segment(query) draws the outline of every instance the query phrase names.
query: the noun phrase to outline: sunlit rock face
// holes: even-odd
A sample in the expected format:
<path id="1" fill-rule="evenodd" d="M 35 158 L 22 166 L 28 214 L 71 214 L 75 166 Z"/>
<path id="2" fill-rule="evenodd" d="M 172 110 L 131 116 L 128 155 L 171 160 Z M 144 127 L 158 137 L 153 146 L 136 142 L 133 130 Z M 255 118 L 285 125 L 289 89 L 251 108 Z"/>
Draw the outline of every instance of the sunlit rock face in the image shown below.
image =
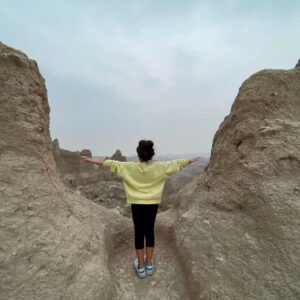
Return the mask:
<path id="1" fill-rule="evenodd" d="M 36 62 L 27 58 L 24 53 L 0 44 L 0 228 L 0 299 L 114 299 L 115 289 L 108 267 L 108 254 L 117 238 L 114 232 L 120 221 L 120 216 L 76 194 L 60 180 L 52 153 L 52 144 L 49 132 L 49 108 L 45 82 L 38 69 Z M 126 222 L 122 221 L 122 228 L 128 228 Z"/>
<path id="2" fill-rule="evenodd" d="M 300 70 L 299 64 L 292 70 L 263 70 L 251 76 L 243 83 L 233 104 L 229 115 L 225 117 L 214 136 L 210 162 L 203 173 L 180 191 L 179 200 L 180 205 L 179 218 L 176 224 L 176 238 L 178 247 L 190 273 L 190 283 L 196 299 L 300 299 L 300 293 L 300 169 Z"/>

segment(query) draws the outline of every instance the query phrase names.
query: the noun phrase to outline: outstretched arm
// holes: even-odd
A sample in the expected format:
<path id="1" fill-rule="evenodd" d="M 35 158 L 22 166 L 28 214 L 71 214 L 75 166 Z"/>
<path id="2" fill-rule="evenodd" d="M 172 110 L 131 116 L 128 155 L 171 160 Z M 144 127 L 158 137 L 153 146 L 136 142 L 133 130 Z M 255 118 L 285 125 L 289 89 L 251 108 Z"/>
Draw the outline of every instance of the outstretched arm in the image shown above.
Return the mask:
<path id="1" fill-rule="evenodd" d="M 87 162 L 98 165 L 102 165 L 104 161 L 105 160 L 94 160 L 86 156 L 81 156 L 81 159 Z"/>
<path id="2" fill-rule="evenodd" d="M 122 177 L 123 171 L 123 164 L 128 164 L 128 162 L 123 162 L 115 160 L 108 159 L 104 160 L 94 160 L 90 158 L 85 156 L 81 156 L 82 159 L 87 162 L 103 166 L 104 167 L 110 169 L 110 171 L 111 171 L 118 176 Z"/>
<path id="3" fill-rule="evenodd" d="M 194 157 L 196 158 L 188 159 L 177 159 L 165 162 L 160 162 L 160 166 L 162 167 L 163 171 L 166 175 L 171 175 L 179 171 L 180 171 L 190 164 L 198 160 L 200 158 L 198 157 Z"/>

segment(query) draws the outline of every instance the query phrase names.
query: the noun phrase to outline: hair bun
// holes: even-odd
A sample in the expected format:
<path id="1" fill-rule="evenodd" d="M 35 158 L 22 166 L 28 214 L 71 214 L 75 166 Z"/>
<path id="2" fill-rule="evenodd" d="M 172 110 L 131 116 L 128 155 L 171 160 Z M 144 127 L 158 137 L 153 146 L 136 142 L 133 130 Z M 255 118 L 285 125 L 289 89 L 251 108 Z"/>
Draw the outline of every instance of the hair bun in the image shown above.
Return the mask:
<path id="1" fill-rule="evenodd" d="M 151 140 L 143 140 L 139 141 L 139 146 L 145 148 L 151 148 L 155 145 L 154 144 Z"/>
<path id="2" fill-rule="evenodd" d="M 139 158 L 145 161 L 151 160 L 152 158 L 155 154 L 154 147 L 153 149 L 154 144 L 153 141 L 149 140 L 140 140 L 137 149 L 137 151 Z"/>

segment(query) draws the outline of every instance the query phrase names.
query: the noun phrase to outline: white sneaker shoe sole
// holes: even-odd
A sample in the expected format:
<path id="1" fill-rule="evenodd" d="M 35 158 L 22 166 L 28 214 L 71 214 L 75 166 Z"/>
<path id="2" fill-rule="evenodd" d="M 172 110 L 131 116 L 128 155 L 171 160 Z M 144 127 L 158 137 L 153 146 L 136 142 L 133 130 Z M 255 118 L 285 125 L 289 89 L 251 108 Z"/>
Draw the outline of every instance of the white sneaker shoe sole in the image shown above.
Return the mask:
<path id="1" fill-rule="evenodd" d="M 146 271 L 145 265 L 144 268 L 140 269 L 138 267 L 138 261 L 139 260 L 135 259 L 133 265 L 134 268 L 139 278 L 145 278 L 147 275 L 145 269 Z"/>

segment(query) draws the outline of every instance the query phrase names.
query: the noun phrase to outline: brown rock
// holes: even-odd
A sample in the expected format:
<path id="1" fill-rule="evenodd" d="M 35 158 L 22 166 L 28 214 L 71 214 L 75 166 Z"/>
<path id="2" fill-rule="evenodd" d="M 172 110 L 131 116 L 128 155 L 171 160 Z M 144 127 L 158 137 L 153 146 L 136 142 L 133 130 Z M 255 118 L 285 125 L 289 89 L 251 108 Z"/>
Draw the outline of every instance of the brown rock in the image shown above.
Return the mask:
<path id="1" fill-rule="evenodd" d="M 243 83 L 233 104 L 229 115 L 225 117 L 214 137 L 210 160 L 205 172 L 180 191 L 179 199 L 181 204 L 176 229 L 177 245 L 188 269 L 190 286 L 195 299 L 299 299 L 300 293 L 299 267 L 300 263 L 300 99 L 300 68 L 288 70 L 263 70 L 253 75 Z"/>
<path id="2" fill-rule="evenodd" d="M 115 289 L 108 267 L 108 253 L 119 239 L 116 235 L 118 225 L 122 219 L 108 210 L 78 195 L 62 183 L 58 175 L 52 153 L 52 144 L 49 132 L 49 107 L 44 79 L 39 72 L 36 62 L 27 58 L 24 53 L 0 44 L 0 192 L 0 295 L 0 299 L 15 299 L 115 299 Z M 128 228 L 126 221 L 122 221 L 122 228 Z"/>
<path id="3" fill-rule="evenodd" d="M 110 159 L 115 160 L 122 161 L 126 161 L 126 157 L 122 155 L 121 150 L 118 149 L 112 156 Z"/>
<path id="4" fill-rule="evenodd" d="M 53 154 L 58 171 L 64 183 L 70 186 L 75 187 L 98 183 L 98 182 L 102 181 L 113 180 L 113 177 L 110 171 L 103 168 L 99 168 L 95 165 L 88 163 L 84 162 L 79 156 L 85 156 L 92 157 L 92 153 L 89 149 L 85 149 L 80 151 L 71 151 L 64 149 L 59 148 L 59 144 L 58 139 L 52 141 L 53 147 Z"/>

